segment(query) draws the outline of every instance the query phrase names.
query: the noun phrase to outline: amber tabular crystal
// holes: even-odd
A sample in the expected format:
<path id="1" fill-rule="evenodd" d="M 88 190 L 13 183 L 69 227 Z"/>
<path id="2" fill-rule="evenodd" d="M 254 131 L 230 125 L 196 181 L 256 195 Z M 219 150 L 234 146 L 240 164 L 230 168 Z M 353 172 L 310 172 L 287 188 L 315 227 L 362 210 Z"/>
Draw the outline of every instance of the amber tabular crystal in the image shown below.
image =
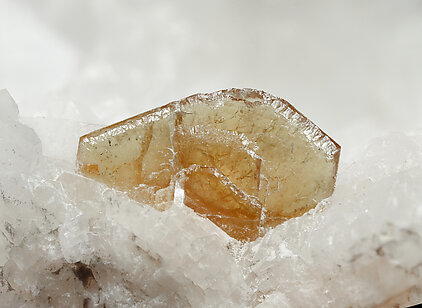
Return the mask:
<path id="1" fill-rule="evenodd" d="M 200 215 L 209 219 L 232 237 L 241 240 L 253 240 L 263 233 L 267 227 L 274 226 L 290 218 L 302 215 L 333 192 L 341 147 L 286 101 L 260 91 L 249 89 L 230 89 L 207 94 L 197 94 L 152 110 L 80 137 L 78 156 L 78 165 L 82 173 L 119 190 L 127 191 L 131 197 L 140 202 L 164 210 L 172 205 L 175 186 L 183 187 L 185 194 L 184 203 Z"/>

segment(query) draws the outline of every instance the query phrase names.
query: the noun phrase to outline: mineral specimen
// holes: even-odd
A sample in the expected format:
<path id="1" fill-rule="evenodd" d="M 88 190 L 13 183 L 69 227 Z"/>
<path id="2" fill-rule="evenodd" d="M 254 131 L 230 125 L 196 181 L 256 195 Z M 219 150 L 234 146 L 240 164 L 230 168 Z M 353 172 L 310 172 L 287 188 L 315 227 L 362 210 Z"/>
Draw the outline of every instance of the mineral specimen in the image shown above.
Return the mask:
<path id="1" fill-rule="evenodd" d="M 81 137 L 78 152 L 78 165 L 83 174 L 96 179 L 120 190 L 127 191 L 132 198 L 140 202 L 150 204 L 161 210 L 167 209 L 172 203 L 176 186 L 183 187 L 185 196 L 185 204 L 201 215 L 208 218 L 232 237 L 241 240 L 255 240 L 267 227 L 276 225 L 292 217 L 299 216 L 315 206 L 319 202 L 333 193 L 340 151 L 340 146 L 331 139 L 287 102 L 261 91 L 246 89 L 231 89 L 208 94 L 197 94 L 136 116 Z"/>
<path id="2" fill-rule="evenodd" d="M 397 133 L 375 139 L 351 161 L 345 160 L 337 177 L 336 190 L 331 197 L 321 202 L 307 214 L 274 227 L 257 240 L 240 244 L 228 236 L 208 219 L 203 219 L 185 205 L 177 187 L 174 205 L 166 211 L 158 211 L 148 206 L 141 206 L 124 193 L 76 173 L 73 165 L 75 156 L 63 159 L 61 148 L 76 152 L 71 136 L 80 136 L 79 132 L 92 130 L 92 126 L 74 122 L 72 135 L 60 128 L 64 123 L 54 122 L 52 117 L 26 119 L 18 115 L 18 108 L 6 91 L 0 91 L 0 273 L 0 307 L 255 307 L 259 308 L 322 307 L 406 307 L 422 302 L 422 189 L 422 135 Z M 185 172 L 209 172 L 213 168 L 192 167 Z M 54 138 L 50 138 L 51 127 L 55 126 Z M 21 122 L 30 122 L 35 131 Z"/>

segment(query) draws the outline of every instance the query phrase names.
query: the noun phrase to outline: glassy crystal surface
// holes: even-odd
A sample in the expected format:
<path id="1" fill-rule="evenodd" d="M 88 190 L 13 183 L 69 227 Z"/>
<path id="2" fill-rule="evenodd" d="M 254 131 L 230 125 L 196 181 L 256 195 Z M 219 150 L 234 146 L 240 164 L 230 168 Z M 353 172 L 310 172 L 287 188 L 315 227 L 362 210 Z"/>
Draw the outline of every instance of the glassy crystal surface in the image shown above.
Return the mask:
<path id="1" fill-rule="evenodd" d="M 287 219 L 301 215 L 332 194 L 334 186 L 341 147 L 287 102 L 264 92 L 250 89 L 230 89 L 207 94 L 197 94 L 136 116 L 81 137 L 78 152 L 78 165 L 83 174 L 103 182 L 117 189 L 125 191 L 136 200 L 163 210 L 172 205 L 176 184 L 184 189 L 185 204 L 201 215 L 208 218 L 233 238 L 241 240 L 255 240 L 267 227 L 277 225 Z"/>

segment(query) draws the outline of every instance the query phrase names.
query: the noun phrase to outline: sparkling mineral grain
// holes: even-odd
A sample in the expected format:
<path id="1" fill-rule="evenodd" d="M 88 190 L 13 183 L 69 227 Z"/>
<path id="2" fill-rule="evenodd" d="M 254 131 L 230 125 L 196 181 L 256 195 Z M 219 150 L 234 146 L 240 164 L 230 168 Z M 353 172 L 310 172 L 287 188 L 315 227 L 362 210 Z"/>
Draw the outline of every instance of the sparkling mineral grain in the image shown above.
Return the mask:
<path id="1" fill-rule="evenodd" d="M 158 209 L 165 210 L 172 205 L 176 186 L 184 189 L 184 204 L 200 215 L 209 219 L 232 237 L 241 240 L 253 240 L 262 234 L 267 227 L 274 226 L 290 218 L 300 216 L 333 192 L 341 147 L 286 101 L 260 91 L 248 89 L 230 89 L 207 94 L 197 94 L 95 131 L 80 138 L 78 153 L 78 165 L 83 174 L 123 191 L 139 202 L 152 205 Z"/>

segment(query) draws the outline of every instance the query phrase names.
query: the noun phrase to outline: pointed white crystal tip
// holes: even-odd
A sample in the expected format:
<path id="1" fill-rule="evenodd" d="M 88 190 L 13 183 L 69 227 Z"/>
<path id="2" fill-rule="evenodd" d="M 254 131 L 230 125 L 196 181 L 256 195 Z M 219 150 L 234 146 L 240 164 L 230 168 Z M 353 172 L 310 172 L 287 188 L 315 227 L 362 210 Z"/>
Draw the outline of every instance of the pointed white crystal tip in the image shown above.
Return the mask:
<path id="1" fill-rule="evenodd" d="M 18 118 L 19 112 L 18 107 L 15 102 L 14 100 L 6 89 L 1 89 L 0 92 L 0 121 L 16 121 Z"/>

